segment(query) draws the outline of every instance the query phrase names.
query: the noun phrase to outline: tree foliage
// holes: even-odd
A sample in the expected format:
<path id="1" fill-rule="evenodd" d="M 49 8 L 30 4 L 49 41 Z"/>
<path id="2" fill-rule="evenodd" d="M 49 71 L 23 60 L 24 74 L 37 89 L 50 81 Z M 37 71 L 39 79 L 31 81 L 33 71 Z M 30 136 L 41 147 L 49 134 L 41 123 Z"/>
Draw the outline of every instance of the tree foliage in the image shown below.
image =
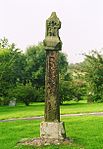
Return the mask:
<path id="1" fill-rule="evenodd" d="M 9 44 L 8 40 L 5 38 L 0 40 L 0 103 L 7 104 L 8 104 L 9 100 L 16 98 L 19 102 L 24 102 L 28 106 L 30 102 L 39 101 L 44 101 L 45 83 L 45 76 L 46 56 L 44 47 L 42 43 L 28 47 L 25 53 L 16 48 L 15 44 Z M 86 59 L 82 63 L 74 64 L 68 64 L 67 57 L 64 53 L 60 52 L 59 55 L 59 81 L 60 82 L 59 89 L 59 97 L 60 103 L 63 103 L 63 101 L 74 100 L 78 101 L 84 99 L 87 94 L 88 100 L 89 102 L 93 102 L 96 101 L 100 102 L 103 101 L 103 55 L 99 53 L 96 51 L 92 51 L 92 53 L 88 55 L 86 55 Z"/>
<path id="2" fill-rule="evenodd" d="M 36 95 L 36 91 L 34 87 L 32 87 L 30 83 L 25 85 L 24 85 L 20 83 L 20 85 L 19 83 L 16 87 L 15 85 L 15 88 L 11 89 L 13 90 L 9 89 L 9 93 L 8 94 L 9 98 L 11 98 L 15 99 L 19 102 L 21 102 L 25 103 L 26 106 L 29 106 L 30 102 L 31 102 L 35 101 Z"/>
<path id="3" fill-rule="evenodd" d="M 26 61 L 27 59 L 27 66 L 26 68 L 28 76 L 28 81 L 32 83 L 32 85 L 36 87 L 36 89 L 38 92 L 37 101 L 44 101 L 44 96 L 45 92 L 44 94 L 45 86 L 45 73 L 46 59 L 46 55 L 44 47 L 42 43 L 39 43 L 38 46 L 34 46 L 27 48 L 27 50 L 25 54 L 27 58 Z M 65 96 L 66 98 L 66 95 L 62 95 L 65 94 L 66 94 L 65 89 L 62 89 L 61 88 L 62 87 L 66 88 L 68 91 L 67 87 L 69 86 L 69 84 L 68 82 L 68 86 L 67 86 L 64 87 L 63 83 L 63 82 L 66 78 L 67 77 L 68 65 L 67 58 L 65 54 L 61 52 L 59 54 L 59 61 L 58 59 L 59 65 L 59 70 L 60 82 L 60 102 L 63 101 L 64 97 Z M 68 72 L 68 77 L 70 77 L 69 73 Z M 68 92 L 67 97 L 69 94 Z M 67 100 L 67 98 L 64 99 Z"/>
<path id="4" fill-rule="evenodd" d="M 99 102 L 103 101 L 103 55 L 96 51 L 92 51 L 91 54 L 87 55 L 86 56 L 85 62 L 84 63 L 85 77 L 88 84 L 88 100 L 89 102 L 93 102 L 95 101 Z"/>
<path id="5" fill-rule="evenodd" d="M 24 66 L 26 61 L 25 60 L 24 55 L 18 50 L 20 49 L 15 48 L 15 45 L 13 44 L 8 44 L 7 39 L 4 38 L 4 40 L 1 40 L 0 45 L 1 45 L 0 50 L 0 99 L 2 96 L 2 99 L 7 97 L 8 95 L 8 91 L 16 86 L 17 82 L 21 82 L 22 78 L 24 75 Z M 6 39 L 6 43 L 5 41 Z"/>
<path id="6" fill-rule="evenodd" d="M 10 100 L 14 98 L 14 97 L 19 101 L 23 101 L 27 106 L 32 101 L 44 101 L 45 79 L 45 75 L 46 57 L 44 47 L 42 43 L 39 43 L 36 47 L 35 45 L 28 47 L 25 53 L 22 53 L 19 49 L 15 48 L 15 44 L 9 44 L 7 39 L 5 37 L 4 39 L 0 41 L 0 99 L 6 99 L 3 101 L 10 101 L 8 100 L 10 97 Z M 60 82 L 60 88 L 61 92 L 60 93 L 61 101 L 64 100 L 64 94 L 65 94 L 70 90 L 66 88 L 69 87 L 68 81 L 70 76 L 68 72 L 67 74 L 68 68 L 68 64 L 66 56 L 62 53 L 60 51 L 59 56 L 59 62 Z M 64 80 L 67 81 L 67 86 L 64 85 Z M 66 95 L 65 98 L 66 101 L 68 99 Z M 64 86 L 64 89 L 61 89 L 61 87 L 63 88 Z M 34 95 L 33 93 L 34 90 Z"/>

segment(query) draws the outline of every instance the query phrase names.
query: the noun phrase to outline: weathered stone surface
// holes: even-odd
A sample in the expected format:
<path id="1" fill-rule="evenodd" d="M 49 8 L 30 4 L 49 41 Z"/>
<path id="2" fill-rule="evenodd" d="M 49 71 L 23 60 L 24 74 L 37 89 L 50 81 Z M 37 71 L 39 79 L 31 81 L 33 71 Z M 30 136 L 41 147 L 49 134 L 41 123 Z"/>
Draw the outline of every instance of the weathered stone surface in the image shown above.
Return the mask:
<path id="1" fill-rule="evenodd" d="M 50 17 L 46 22 L 46 36 L 44 42 L 44 44 L 46 52 L 46 68 L 45 85 L 45 121 L 50 122 L 59 122 L 60 120 L 59 96 L 59 77 L 58 62 L 58 58 L 59 50 L 61 50 L 61 46 L 62 44 L 59 35 L 59 30 L 61 26 L 61 23 L 55 12 L 53 12 Z"/>
<path id="2" fill-rule="evenodd" d="M 59 101 L 59 80 L 58 65 L 58 51 L 47 51 L 46 54 L 46 70 L 45 85 L 45 121 L 51 122 L 56 121 L 60 121 L 60 116 Z"/>
<path id="3" fill-rule="evenodd" d="M 30 146 L 35 146 L 33 147 L 38 146 L 43 146 L 55 144 L 56 145 L 63 144 L 68 145 L 66 144 L 71 144 L 72 142 L 73 141 L 67 138 L 63 140 L 54 139 L 42 138 L 34 138 L 32 139 L 24 139 L 18 142 L 17 146 L 25 145 Z"/>
<path id="4" fill-rule="evenodd" d="M 61 27 L 61 23 L 55 12 L 52 12 L 51 16 L 46 20 L 46 36 L 44 41 L 44 45 L 46 50 L 57 50 L 55 51 L 60 50 L 61 50 L 62 43 L 59 36 L 59 30 Z"/>
<path id="5" fill-rule="evenodd" d="M 64 124 L 63 122 L 42 122 L 40 126 L 40 134 L 41 136 L 39 137 L 46 139 L 51 139 L 64 140 L 66 138 L 66 134 Z"/>

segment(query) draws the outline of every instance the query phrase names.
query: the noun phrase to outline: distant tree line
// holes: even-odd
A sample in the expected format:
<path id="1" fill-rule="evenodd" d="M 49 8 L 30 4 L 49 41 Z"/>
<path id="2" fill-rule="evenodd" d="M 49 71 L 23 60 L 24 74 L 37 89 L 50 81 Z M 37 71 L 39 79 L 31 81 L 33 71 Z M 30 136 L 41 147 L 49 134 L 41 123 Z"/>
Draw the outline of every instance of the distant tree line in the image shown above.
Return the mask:
<path id="1" fill-rule="evenodd" d="M 6 38 L 0 40 L 0 105 L 6 105 L 8 104 L 10 100 L 15 100 L 16 98 L 17 102 L 22 102 L 26 104 L 24 105 L 28 105 L 32 102 L 39 102 L 44 101 L 45 83 L 45 59 L 46 59 L 44 47 L 42 43 L 28 47 L 24 53 L 17 48 L 16 48 L 15 44 L 10 44 Z M 58 59 L 59 67 L 59 76 L 60 80 L 59 91 L 59 100 L 61 104 L 65 101 L 74 100 L 78 101 L 83 99 L 87 99 L 89 103 L 90 102 L 102 102 L 103 100 L 103 56 L 97 52 L 92 52 L 92 55 L 86 55 L 86 58 L 83 63 L 73 64 L 69 64 L 67 60 L 67 56 L 64 53 L 60 52 L 59 55 L 59 61 Z"/>

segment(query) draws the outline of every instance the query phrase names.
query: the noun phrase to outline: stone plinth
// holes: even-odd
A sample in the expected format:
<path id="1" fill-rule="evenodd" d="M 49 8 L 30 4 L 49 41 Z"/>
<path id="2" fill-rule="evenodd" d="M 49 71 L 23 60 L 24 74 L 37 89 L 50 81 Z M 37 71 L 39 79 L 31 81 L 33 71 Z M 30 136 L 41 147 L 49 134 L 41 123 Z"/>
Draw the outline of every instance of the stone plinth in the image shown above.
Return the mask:
<path id="1" fill-rule="evenodd" d="M 42 122 L 40 125 L 40 138 L 45 139 L 52 139 L 50 140 L 54 139 L 59 140 L 64 140 L 66 138 L 66 134 L 64 124 L 63 122 Z"/>

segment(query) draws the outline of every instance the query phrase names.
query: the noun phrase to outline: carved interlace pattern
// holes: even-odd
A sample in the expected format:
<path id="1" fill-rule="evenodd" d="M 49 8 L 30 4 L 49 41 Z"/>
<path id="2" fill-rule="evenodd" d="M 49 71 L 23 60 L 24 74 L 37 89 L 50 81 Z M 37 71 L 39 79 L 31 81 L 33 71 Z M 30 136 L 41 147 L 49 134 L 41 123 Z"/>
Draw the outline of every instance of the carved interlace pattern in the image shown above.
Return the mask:
<path id="1" fill-rule="evenodd" d="M 46 36 L 55 36 L 59 37 L 59 30 L 61 26 L 61 23 L 58 17 L 57 17 L 55 12 L 53 12 L 49 19 L 46 21 Z"/>
<path id="2" fill-rule="evenodd" d="M 53 21 L 49 21 L 48 23 L 47 21 L 47 36 L 59 36 L 59 33 L 58 33 L 60 26 L 58 22 Z"/>

